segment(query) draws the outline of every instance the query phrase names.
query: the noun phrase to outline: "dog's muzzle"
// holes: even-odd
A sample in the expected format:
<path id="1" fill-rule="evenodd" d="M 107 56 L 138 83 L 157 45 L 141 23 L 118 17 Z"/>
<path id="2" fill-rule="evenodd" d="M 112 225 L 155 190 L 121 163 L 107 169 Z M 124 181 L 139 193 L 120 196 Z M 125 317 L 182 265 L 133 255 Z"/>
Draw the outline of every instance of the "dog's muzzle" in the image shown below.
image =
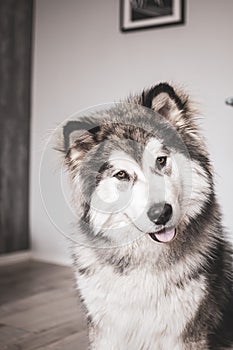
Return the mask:
<path id="1" fill-rule="evenodd" d="M 159 231 L 151 232 L 149 233 L 150 237 L 154 240 L 161 243 L 166 243 L 170 242 L 175 238 L 176 234 L 176 229 L 173 227 L 166 227 L 165 225 L 168 223 L 172 216 L 173 210 L 171 205 L 167 203 L 154 203 L 150 208 L 147 213 L 148 216 L 150 220 L 151 221 L 156 225 L 161 226 L 162 224 L 162 229 L 157 230 Z"/>

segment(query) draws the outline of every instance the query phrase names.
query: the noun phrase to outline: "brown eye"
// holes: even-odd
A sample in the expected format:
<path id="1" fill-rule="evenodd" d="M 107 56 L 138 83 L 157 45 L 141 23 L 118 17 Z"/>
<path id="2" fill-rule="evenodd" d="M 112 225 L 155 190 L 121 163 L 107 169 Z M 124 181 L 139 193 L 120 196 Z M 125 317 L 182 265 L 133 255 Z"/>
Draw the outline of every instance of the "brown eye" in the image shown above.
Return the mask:
<path id="1" fill-rule="evenodd" d="M 122 170 L 120 171 L 113 176 L 115 177 L 119 180 L 130 180 L 130 178 L 129 174 L 125 171 Z"/>
<path id="2" fill-rule="evenodd" d="M 167 161 L 167 157 L 165 156 L 161 156 L 163 157 L 158 157 L 156 160 L 156 165 L 160 171 L 164 166 L 165 168 Z"/>

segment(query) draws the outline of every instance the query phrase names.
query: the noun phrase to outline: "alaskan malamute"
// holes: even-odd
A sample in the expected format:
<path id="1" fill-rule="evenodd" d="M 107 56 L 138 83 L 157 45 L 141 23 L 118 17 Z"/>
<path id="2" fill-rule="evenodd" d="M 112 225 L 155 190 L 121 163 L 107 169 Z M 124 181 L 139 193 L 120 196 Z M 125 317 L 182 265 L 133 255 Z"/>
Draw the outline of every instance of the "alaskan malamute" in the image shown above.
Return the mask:
<path id="1" fill-rule="evenodd" d="M 90 349 L 103 350 L 200 350 L 233 349 L 233 299 L 231 250 L 222 228 L 220 211 L 215 195 L 212 168 L 203 138 L 200 134 L 195 119 L 197 114 L 188 96 L 179 89 L 166 83 L 161 83 L 139 95 L 130 98 L 107 109 L 76 120 L 69 120 L 62 128 L 65 162 L 70 174 L 73 191 L 73 203 L 78 219 L 72 250 L 77 286 L 86 311 L 89 329 Z"/>

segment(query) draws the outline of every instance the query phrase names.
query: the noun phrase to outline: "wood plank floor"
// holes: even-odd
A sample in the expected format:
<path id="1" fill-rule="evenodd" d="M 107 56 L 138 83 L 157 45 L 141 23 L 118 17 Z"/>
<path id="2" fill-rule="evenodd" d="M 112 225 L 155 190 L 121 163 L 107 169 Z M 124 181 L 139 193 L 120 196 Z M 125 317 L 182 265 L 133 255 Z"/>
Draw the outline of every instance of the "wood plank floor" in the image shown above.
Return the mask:
<path id="1" fill-rule="evenodd" d="M 70 268 L 56 265 L 32 261 L 28 261 L 14 265 L 4 266 L 0 267 L 0 350 L 40 350 L 44 349 L 53 350 L 87 350 L 88 346 L 86 326 L 81 305 L 74 287 L 74 279 Z"/>

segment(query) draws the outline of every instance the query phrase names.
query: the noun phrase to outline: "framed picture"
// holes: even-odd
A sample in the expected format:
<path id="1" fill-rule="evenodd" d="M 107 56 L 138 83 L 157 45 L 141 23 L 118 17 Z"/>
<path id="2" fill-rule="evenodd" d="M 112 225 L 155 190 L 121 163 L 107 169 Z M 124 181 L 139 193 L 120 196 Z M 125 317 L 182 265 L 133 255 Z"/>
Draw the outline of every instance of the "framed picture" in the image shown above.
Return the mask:
<path id="1" fill-rule="evenodd" d="M 123 32 L 127 31 L 140 30 L 149 28 L 166 26 L 171 25 L 176 25 L 184 23 L 185 11 L 185 0 L 120 0 L 121 9 L 120 12 L 120 25 Z"/>

